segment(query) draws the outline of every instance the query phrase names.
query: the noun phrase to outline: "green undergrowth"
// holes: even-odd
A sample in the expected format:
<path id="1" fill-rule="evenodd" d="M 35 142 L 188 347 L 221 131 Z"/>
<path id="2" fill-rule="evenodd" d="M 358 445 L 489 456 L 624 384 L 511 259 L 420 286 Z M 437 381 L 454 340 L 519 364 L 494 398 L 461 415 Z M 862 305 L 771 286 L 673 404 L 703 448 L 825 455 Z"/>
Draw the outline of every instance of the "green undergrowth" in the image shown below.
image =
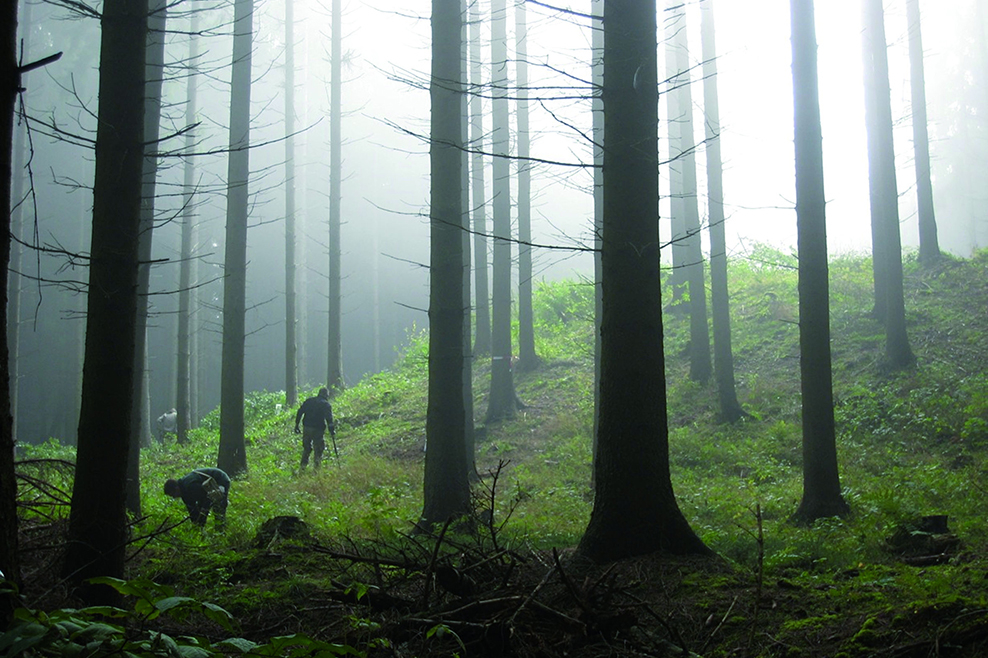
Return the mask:
<path id="1" fill-rule="evenodd" d="M 988 252 L 922 269 L 911 256 L 905 262 L 908 327 L 917 367 L 894 373 L 883 368 L 884 335 L 872 316 L 871 259 L 851 253 L 830 262 L 835 415 L 843 492 L 852 512 L 847 519 L 824 519 L 808 529 L 788 523 L 802 496 L 797 276 L 794 256 L 761 246 L 730 264 L 732 331 L 738 399 L 749 416 L 733 425 L 719 424 L 715 384 L 689 381 L 689 318 L 673 306 L 664 310 L 672 478 L 681 509 L 705 542 L 743 573 L 762 576 L 785 606 L 786 589 L 802 592 L 789 603 L 796 612 L 776 630 L 779 644 L 810 644 L 836 632 L 844 639 L 830 647 L 841 655 L 863 655 L 878 642 L 889 642 L 908 617 L 959 605 L 976 614 L 985 608 L 984 552 L 988 544 L 983 505 L 988 487 Z M 236 583 L 259 526 L 274 515 L 295 515 L 308 522 L 318 542 L 391 542 L 409 533 L 421 510 L 427 378 L 427 336 L 415 330 L 394 369 L 371 376 L 334 398 L 339 458 L 329 443 L 321 471 L 298 472 L 299 440 L 292 432 L 295 410 L 284 408 L 284 392 L 256 392 L 246 398 L 248 471 L 233 483 L 227 532 L 179 526 L 142 551 L 141 575 L 168 581 L 234 609 L 264 606 L 296 589 L 317 586 L 320 576 L 301 565 L 265 594 Z M 592 509 L 591 440 L 593 421 L 593 285 L 577 281 L 540 284 L 535 299 L 537 350 L 543 362 L 536 371 L 514 374 L 521 407 L 512 419 L 483 427 L 490 367 L 483 357 L 473 363 L 478 505 L 492 505 L 505 545 L 516 551 L 575 546 Z M 163 495 L 160 483 L 196 467 L 215 464 L 219 417 L 214 411 L 191 433 L 188 445 L 151 446 L 142 452 L 143 510 L 153 525 L 182 519 L 181 505 Z M 922 570 L 902 563 L 889 549 L 889 538 L 899 529 L 931 513 L 945 515 L 960 544 L 950 562 Z M 70 492 L 70 471 L 51 461 L 28 466 Z M 27 451 L 31 458 L 72 459 L 71 450 L 52 442 Z"/>

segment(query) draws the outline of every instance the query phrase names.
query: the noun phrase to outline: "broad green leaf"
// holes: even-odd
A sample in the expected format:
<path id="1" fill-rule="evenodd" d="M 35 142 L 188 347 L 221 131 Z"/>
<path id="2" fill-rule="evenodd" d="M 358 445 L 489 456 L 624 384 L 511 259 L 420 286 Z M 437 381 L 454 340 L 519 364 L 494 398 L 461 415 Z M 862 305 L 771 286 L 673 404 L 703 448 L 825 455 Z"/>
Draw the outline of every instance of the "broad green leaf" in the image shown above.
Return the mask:
<path id="1" fill-rule="evenodd" d="M 16 656 L 25 650 L 30 648 L 40 643 L 45 637 L 45 628 L 38 624 L 26 626 L 16 626 L 10 629 L 0 637 L 0 652 L 8 647 L 9 651 L 4 655 Z"/>
<path id="2" fill-rule="evenodd" d="M 111 606 L 94 606 L 92 607 L 88 607 L 80 611 L 88 616 L 94 616 L 109 618 L 127 618 L 131 613 L 123 609 Z"/>
<path id="3" fill-rule="evenodd" d="M 203 613 L 207 618 L 221 626 L 228 631 L 234 631 L 235 618 L 227 611 L 223 608 L 215 604 L 204 602 L 202 603 Z"/>
<path id="4" fill-rule="evenodd" d="M 194 598 L 179 596 L 172 596 L 156 601 L 155 606 L 160 612 L 168 612 L 177 607 L 192 603 L 193 604 L 199 604 Z"/>
<path id="5" fill-rule="evenodd" d="M 213 645 L 217 648 L 222 648 L 227 647 L 245 654 L 254 650 L 258 645 L 258 644 L 244 638 L 237 637 L 223 640 Z"/>
<path id="6" fill-rule="evenodd" d="M 194 646 L 182 645 L 177 647 L 177 655 L 181 658 L 209 658 L 215 655 L 214 653 L 202 648 Z"/>

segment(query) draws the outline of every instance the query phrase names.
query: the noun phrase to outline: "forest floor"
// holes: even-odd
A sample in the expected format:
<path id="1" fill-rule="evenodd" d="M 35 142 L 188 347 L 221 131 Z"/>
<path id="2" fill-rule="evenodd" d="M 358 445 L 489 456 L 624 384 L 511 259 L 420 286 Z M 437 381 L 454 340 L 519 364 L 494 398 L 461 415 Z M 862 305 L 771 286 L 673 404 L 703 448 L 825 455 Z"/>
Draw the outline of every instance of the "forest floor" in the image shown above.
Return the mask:
<path id="1" fill-rule="evenodd" d="M 574 417 L 585 416 L 587 375 L 587 355 L 548 359 L 538 371 L 518 378 L 518 393 L 526 405 L 510 425 L 489 428 L 478 439 L 478 497 L 476 517 L 431 536 L 414 532 L 397 498 L 375 503 L 378 511 L 405 517 L 395 533 L 341 532 L 312 512 L 303 520 L 281 508 L 244 530 L 164 529 L 155 518 L 136 528 L 129 573 L 158 583 L 160 599 L 172 592 L 218 604 L 236 620 L 234 634 L 259 644 L 252 655 L 481 656 L 558 657 L 646 656 L 887 657 L 988 656 L 988 539 L 983 502 L 988 482 L 988 255 L 950 263 L 934 274 L 913 271 L 907 278 L 910 335 L 921 364 L 916 371 L 897 375 L 881 371 L 881 338 L 859 307 L 852 309 L 861 262 L 834 266 L 833 311 L 837 410 L 847 497 L 855 513 L 847 521 L 825 520 L 808 529 L 791 527 L 784 518 L 798 495 L 798 357 L 793 361 L 792 276 L 784 267 L 738 274 L 734 328 L 749 335 L 736 341 L 741 400 L 754 415 L 742 428 L 725 429 L 713 425 L 716 395 L 679 381 L 687 367 L 683 338 L 688 322 L 668 316 L 667 343 L 674 478 L 684 514 L 719 557 L 691 558 L 652 555 L 602 566 L 579 563 L 572 552 L 592 500 L 585 452 L 568 458 Z M 375 425 L 403 415 L 405 407 L 384 411 L 357 401 L 341 403 L 341 424 L 365 435 L 368 460 L 395 462 L 409 481 L 422 473 L 425 406 L 417 399 L 410 423 L 375 434 Z M 20 525 L 26 590 L 32 608 L 49 611 L 80 606 L 58 576 L 65 521 L 32 516 Z M 147 628 L 216 645 L 232 633 L 203 615 L 141 617 L 136 608 L 127 626 L 135 634 Z M 346 479 L 357 466 L 356 449 L 343 445 L 343 469 L 326 464 L 322 478 Z M 568 512 L 529 509 L 536 499 L 554 498 L 580 514 L 569 526 Z M 557 295 L 548 305 L 558 322 L 569 322 L 572 309 Z M 308 486 L 317 476 L 290 474 L 285 481 Z M 388 401 L 402 395 L 398 382 L 386 383 Z M 514 525 L 537 528 L 519 538 Z M 294 455 L 294 440 L 285 436 L 285 451 Z M 273 637 L 293 638 L 275 648 Z"/>
<path id="2" fill-rule="evenodd" d="M 237 635 L 260 644 L 278 636 L 297 638 L 291 651 L 248 655 L 337 656 L 314 640 L 330 642 L 357 656 L 470 656 L 569 657 L 748 656 L 821 658 L 839 656 L 931 657 L 936 656 L 979 657 L 988 655 L 988 562 L 983 555 L 965 551 L 933 557 L 923 565 L 900 562 L 866 566 L 823 577 L 793 570 L 789 575 L 754 573 L 720 558 L 688 558 L 652 555 L 603 566 L 574 563 L 571 550 L 513 551 L 451 533 L 443 539 L 456 551 L 436 560 L 422 538 L 370 549 L 363 543 L 324 544 L 290 522 L 280 529 L 293 537 L 261 537 L 253 547 L 241 549 L 224 570 L 224 606 L 236 620 Z M 48 588 L 41 605 L 48 610 L 81 606 L 56 576 L 61 533 L 34 534 L 28 526 L 26 571 L 32 574 L 28 589 Z M 203 616 L 132 624 L 131 632 L 142 626 L 177 637 L 202 637 L 216 643 L 230 634 Z M 950 570 L 949 581 L 961 584 L 947 594 L 920 601 L 899 590 L 900 579 L 944 579 L 938 570 Z M 157 573 L 155 581 L 181 589 L 183 574 Z"/>

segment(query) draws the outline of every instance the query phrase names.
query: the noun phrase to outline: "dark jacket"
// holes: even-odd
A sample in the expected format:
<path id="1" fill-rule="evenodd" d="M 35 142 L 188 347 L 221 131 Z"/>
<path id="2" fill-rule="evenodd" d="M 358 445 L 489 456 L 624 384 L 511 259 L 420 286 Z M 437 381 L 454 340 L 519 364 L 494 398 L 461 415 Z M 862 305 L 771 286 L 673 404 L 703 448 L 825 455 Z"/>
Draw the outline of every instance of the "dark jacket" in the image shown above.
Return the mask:
<path id="1" fill-rule="evenodd" d="M 331 405 L 328 399 L 316 396 L 317 397 L 311 397 L 304 401 L 297 412 L 295 420 L 295 426 L 297 429 L 300 421 L 306 427 L 324 430 L 328 427 L 331 433 L 335 433 L 335 428 L 333 422 L 333 414 Z"/>
<path id="2" fill-rule="evenodd" d="M 178 481 L 181 493 L 181 497 L 186 506 L 192 521 L 200 525 L 204 524 L 210 509 L 215 504 L 209 495 L 209 488 L 204 484 L 211 478 L 218 486 L 223 488 L 222 499 L 216 503 L 217 513 L 225 512 L 226 504 L 231 482 L 229 476 L 222 470 L 215 468 L 202 468 L 192 472 Z"/>

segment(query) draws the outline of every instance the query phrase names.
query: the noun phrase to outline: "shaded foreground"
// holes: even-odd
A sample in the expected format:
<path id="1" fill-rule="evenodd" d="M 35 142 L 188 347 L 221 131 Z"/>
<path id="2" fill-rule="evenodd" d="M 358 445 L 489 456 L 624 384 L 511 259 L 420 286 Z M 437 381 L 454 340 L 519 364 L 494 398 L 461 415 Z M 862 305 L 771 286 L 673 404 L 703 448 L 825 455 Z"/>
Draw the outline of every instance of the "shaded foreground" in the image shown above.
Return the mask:
<path id="1" fill-rule="evenodd" d="M 467 537 L 443 528 L 440 537 L 410 539 L 388 546 L 329 545 L 310 535 L 310 529 L 293 517 L 281 517 L 238 551 L 213 578 L 222 582 L 226 609 L 238 620 L 229 631 L 202 615 L 129 619 L 127 634 L 133 641 L 152 628 L 175 638 L 192 635 L 215 645 L 232 634 L 257 643 L 295 634 L 292 651 L 254 655 L 336 655 L 336 650 L 371 656 L 735 656 L 984 656 L 988 650 L 988 607 L 981 596 L 934 597 L 926 603 L 912 600 L 895 582 L 926 578 L 926 570 L 943 570 L 931 578 L 984 587 L 984 562 L 973 554 L 942 554 L 942 559 L 923 563 L 863 566 L 826 579 L 807 579 L 796 573 L 765 578 L 716 559 L 651 556 L 602 567 L 573 563 L 570 551 L 514 551 L 497 547 L 497 530 L 487 526 Z M 58 583 L 45 581 L 58 570 L 40 567 L 39 559 L 57 560 L 56 535 L 35 533 L 27 529 L 33 587 L 50 586 L 45 603 L 54 607 L 74 604 Z M 157 583 L 178 586 L 205 573 L 154 572 Z M 70 634 L 61 643 L 51 642 L 48 651 L 25 655 L 61 655 Z M 114 638 L 107 635 L 94 655 L 108 655 Z M 137 655 L 170 655 L 162 649 Z"/>

